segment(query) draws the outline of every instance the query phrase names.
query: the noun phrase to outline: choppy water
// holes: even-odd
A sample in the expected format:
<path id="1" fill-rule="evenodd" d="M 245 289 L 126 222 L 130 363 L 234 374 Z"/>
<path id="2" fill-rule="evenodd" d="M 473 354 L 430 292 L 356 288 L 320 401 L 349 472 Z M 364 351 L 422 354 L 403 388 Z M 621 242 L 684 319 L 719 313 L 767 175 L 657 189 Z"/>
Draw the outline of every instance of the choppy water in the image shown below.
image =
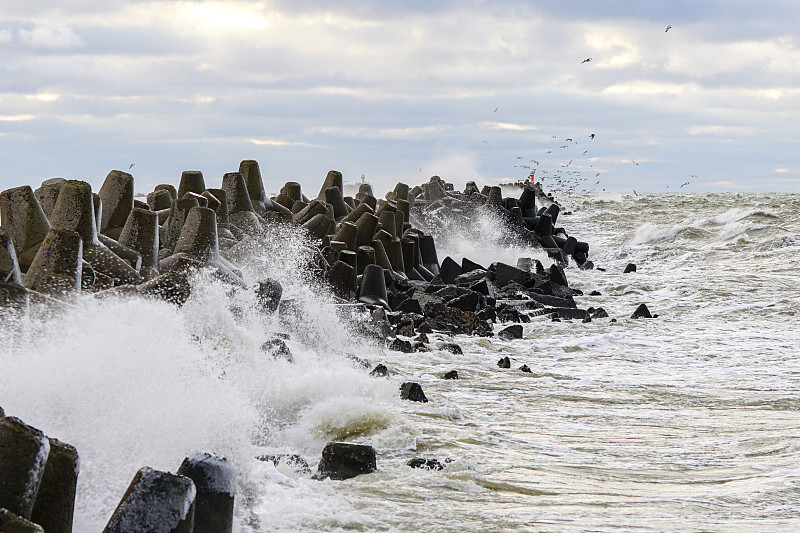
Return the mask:
<path id="1" fill-rule="evenodd" d="M 281 236 L 245 269 L 252 280 L 267 274 L 283 280 L 286 296 L 298 299 L 305 313 L 301 324 L 283 324 L 251 312 L 247 295 L 229 296 L 225 288 L 207 280 L 182 310 L 158 302 L 81 299 L 72 310 L 46 319 L 3 317 L 0 329 L 0 404 L 11 414 L 78 448 L 82 458 L 76 532 L 100 531 L 136 470 L 145 465 L 174 471 L 185 455 L 199 449 L 227 455 L 240 470 L 237 518 L 239 531 L 752 531 L 800 531 L 800 335 L 796 315 L 800 307 L 797 266 L 800 261 L 800 195 L 671 194 L 575 197 L 561 199 L 574 213 L 558 220 L 570 233 L 591 244 L 591 259 L 606 272 L 566 270 L 573 287 L 603 295 L 578 297 L 579 307 L 602 306 L 619 321 L 559 322 L 540 317 L 525 325 L 525 338 L 517 341 L 455 337 L 466 354 L 390 352 L 353 338 L 330 304 L 301 282 L 302 246 L 293 236 Z M 277 452 L 300 453 L 314 466 L 325 443 L 336 438 L 371 444 L 379 451 L 379 472 L 345 481 L 314 481 L 285 467 L 253 460 L 254 455 Z M 482 241 L 457 233 L 439 242 L 439 255 L 465 256 L 484 264 L 536 253 L 498 243 L 498 228 L 487 221 Z M 273 332 L 290 331 L 295 365 L 265 357 L 258 348 Z M 421 382 L 431 403 L 401 402 L 396 391 L 401 382 L 411 379 Z M 442 472 L 411 469 L 404 463 L 417 456 L 453 459 Z M 388 365 L 397 372 L 391 379 L 370 378 L 352 355 Z M 642 301 L 660 318 L 653 320 L 627 319 Z M 495 362 L 505 354 L 512 358 L 512 370 L 499 369 Z M 440 379 L 451 368 L 459 371 L 459 381 Z M 638 264 L 637 273 L 621 274 L 629 261 Z M 534 371 L 528 375 L 515 369 L 525 363 Z"/>

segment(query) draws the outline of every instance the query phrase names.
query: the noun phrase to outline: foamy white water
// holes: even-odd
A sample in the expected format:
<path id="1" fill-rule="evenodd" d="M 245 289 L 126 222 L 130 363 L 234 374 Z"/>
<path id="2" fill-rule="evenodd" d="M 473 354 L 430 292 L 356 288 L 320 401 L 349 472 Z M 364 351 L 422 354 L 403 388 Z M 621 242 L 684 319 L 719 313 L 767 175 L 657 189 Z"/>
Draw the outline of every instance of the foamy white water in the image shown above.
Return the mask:
<path id="1" fill-rule="evenodd" d="M 80 299 L 73 308 L 45 319 L 4 317 L 0 326 L 0 403 L 7 412 L 78 448 L 82 460 L 75 531 L 100 531 L 136 470 L 143 465 L 174 471 L 185 456 L 200 449 L 225 455 L 238 467 L 237 524 L 238 531 L 507 531 L 796 531 L 800 526 L 800 364 L 796 355 L 800 334 L 794 322 L 800 303 L 795 266 L 800 258 L 800 195 L 673 194 L 669 195 L 607 195 L 561 199 L 574 214 L 560 217 L 558 225 L 591 245 L 590 258 L 606 272 L 566 269 L 572 286 L 603 295 L 578 297 L 579 307 L 600 306 L 619 321 L 558 322 L 539 316 L 525 326 L 525 338 L 517 341 L 456 337 L 465 355 L 439 351 L 411 354 L 391 352 L 353 336 L 328 300 L 302 282 L 307 249 L 292 235 L 278 236 L 246 264 L 247 277 L 276 276 L 304 311 L 297 325 L 254 313 L 247 293 L 229 294 L 227 288 L 206 279 L 197 280 L 195 296 L 181 309 L 154 301 Z M 345 481 L 314 481 L 307 475 L 253 459 L 261 453 L 299 453 L 314 466 L 326 441 L 341 439 L 370 444 L 377 448 L 379 472 Z M 537 253 L 506 243 L 489 220 L 480 235 L 458 229 L 439 242 L 439 255 L 465 256 L 484 264 Z M 276 332 L 290 332 L 295 365 L 263 355 L 259 345 Z M 427 405 L 401 401 L 396 390 L 406 380 L 420 381 L 430 401 Z M 454 459 L 443 471 L 413 470 L 404 464 L 416 456 Z M 386 364 L 397 373 L 389 379 L 371 378 L 352 356 Z M 642 301 L 660 317 L 651 321 L 627 319 Z M 495 362 L 508 354 L 513 368 L 500 370 Z M 451 368 L 459 371 L 460 380 L 440 379 Z M 637 273 L 621 274 L 629 261 L 638 264 Z M 430 334 L 433 348 L 447 337 Z M 517 371 L 524 362 L 533 373 Z"/>

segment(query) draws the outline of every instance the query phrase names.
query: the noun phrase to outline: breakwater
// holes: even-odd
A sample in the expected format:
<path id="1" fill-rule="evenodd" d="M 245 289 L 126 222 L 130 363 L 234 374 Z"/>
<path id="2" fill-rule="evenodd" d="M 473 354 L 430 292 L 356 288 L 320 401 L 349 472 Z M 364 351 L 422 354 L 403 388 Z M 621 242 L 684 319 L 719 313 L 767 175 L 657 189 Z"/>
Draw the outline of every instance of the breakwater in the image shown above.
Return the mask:
<path id="1" fill-rule="evenodd" d="M 540 190 L 524 189 L 520 198 L 503 198 L 498 188 L 479 190 L 473 183 L 460 193 L 438 178 L 413 189 L 401 184 L 381 202 L 365 189 L 357 198 L 342 197 L 340 173 L 330 172 L 317 199 L 309 200 L 296 184 L 288 183 L 274 199 L 266 198 L 256 162 L 245 161 L 238 172 L 225 175 L 221 189 L 206 189 L 200 172 L 185 172 L 177 189 L 159 185 L 144 205 L 133 200 L 133 176 L 113 170 L 96 196 L 83 181 L 49 181 L 36 191 L 22 187 L 2 192 L 2 211 L 8 267 L 3 288 L 5 312 L 25 312 L 35 305 L 69 306 L 69 296 L 88 291 L 100 298 L 131 297 L 159 298 L 181 306 L 192 294 L 191 273 L 204 269 L 233 290 L 254 293 L 258 312 L 288 317 L 297 312 L 291 301 L 282 299 L 283 288 L 275 280 L 263 279 L 248 286 L 237 263 L 270 227 L 300 228 L 311 244 L 310 270 L 341 298 L 342 306 L 366 310 L 370 317 L 363 325 L 366 334 L 388 339 L 391 347 L 401 351 L 425 350 L 425 334 L 441 331 L 492 336 L 494 322 L 523 322 L 532 316 L 548 314 L 553 320 L 577 318 L 584 320 L 603 317 L 602 310 L 578 310 L 563 267 L 569 260 L 589 269 L 588 247 L 555 225 L 560 208 Z M 548 268 L 531 258 L 516 265 L 501 263 L 482 265 L 468 259 L 439 261 L 434 240 L 414 223 L 418 217 L 428 225 L 445 214 L 470 213 L 480 208 L 495 214 L 508 233 L 527 243 L 540 245 L 554 261 Z M 186 530 L 197 489 L 178 476 L 170 479 L 178 495 L 167 499 L 175 507 L 166 513 Z M 124 515 L 124 501 L 134 501 L 138 486 L 158 485 L 161 474 L 145 469 L 138 474 L 117 510 Z M 276 357 L 291 358 L 291 352 L 279 336 L 264 343 L 263 351 Z M 419 385 L 408 381 L 400 389 L 408 400 L 426 398 Z M 521 327 L 511 325 L 497 333 L 502 339 L 520 337 Z M 40 464 L 47 454 L 41 449 L 35 454 Z M 112 517 L 108 528 L 121 521 Z M 319 470 L 323 474 L 330 469 L 321 464 Z M 359 301 L 364 307 L 344 303 Z"/>

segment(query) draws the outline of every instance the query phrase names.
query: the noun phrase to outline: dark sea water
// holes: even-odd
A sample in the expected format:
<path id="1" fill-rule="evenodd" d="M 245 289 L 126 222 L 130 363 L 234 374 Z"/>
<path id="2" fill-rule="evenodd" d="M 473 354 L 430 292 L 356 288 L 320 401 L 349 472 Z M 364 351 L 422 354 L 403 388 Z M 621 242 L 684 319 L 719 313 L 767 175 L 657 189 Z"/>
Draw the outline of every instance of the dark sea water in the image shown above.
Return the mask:
<path id="1" fill-rule="evenodd" d="M 309 283 L 302 267 L 310 252 L 297 235 L 276 235 L 243 267 L 248 279 L 275 276 L 303 311 L 293 323 L 253 312 L 251 297 L 199 276 L 192 298 L 181 310 L 162 302 L 81 297 L 65 311 L 4 317 L 0 326 L 0 404 L 7 412 L 78 448 L 82 458 L 75 532 L 100 532 L 137 469 L 143 466 L 175 471 L 185 456 L 200 449 L 227 456 L 238 468 L 237 531 L 742 531 L 800 531 L 800 273 L 800 194 L 613 194 L 561 198 L 571 215 L 561 215 L 558 225 L 591 245 L 590 258 L 605 271 L 565 270 L 571 285 L 588 295 L 577 298 L 579 307 L 603 307 L 611 317 L 586 323 L 534 317 L 518 341 L 430 334 L 431 353 L 401 354 L 355 336 L 330 299 Z M 345 439 L 377 448 L 379 472 L 344 481 L 317 481 L 288 467 L 254 460 L 263 453 L 298 453 L 314 467 L 326 442 Z M 482 264 L 531 257 L 548 260 L 541 252 L 507 243 L 497 222 L 486 218 L 478 230 L 449 228 L 436 237 L 440 256 L 467 257 Z M 294 364 L 264 356 L 258 347 L 275 332 L 290 332 Z M 430 402 L 422 404 L 399 400 L 399 383 L 420 381 Z M 453 460 L 441 471 L 412 470 L 405 463 L 414 456 Z M 371 378 L 352 356 L 389 366 L 395 373 L 388 379 Z M 637 321 L 628 318 L 639 303 L 646 303 L 658 319 Z M 444 342 L 459 343 L 463 356 L 436 349 Z M 509 355 L 512 369 L 499 369 L 496 360 Z M 460 380 L 440 379 L 450 369 L 457 369 Z M 636 273 L 621 273 L 631 261 L 638 266 Z M 516 370 L 526 363 L 532 373 Z"/>

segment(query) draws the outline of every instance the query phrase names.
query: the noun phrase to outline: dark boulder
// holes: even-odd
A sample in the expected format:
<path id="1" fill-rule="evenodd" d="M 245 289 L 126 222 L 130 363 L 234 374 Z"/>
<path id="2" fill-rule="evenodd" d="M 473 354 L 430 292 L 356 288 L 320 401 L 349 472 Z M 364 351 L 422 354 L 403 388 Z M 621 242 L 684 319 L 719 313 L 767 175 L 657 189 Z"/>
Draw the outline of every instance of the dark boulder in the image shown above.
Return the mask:
<path id="1" fill-rule="evenodd" d="M 497 336 L 504 340 L 509 340 L 522 338 L 523 334 L 523 328 L 520 324 L 515 324 L 505 328 L 499 332 L 498 332 Z"/>
<path id="2" fill-rule="evenodd" d="M 637 270 L 637 268 L 635 264 L 634 263 L 631 263 L 627 264 L 623 272 L 623 273 L 627 273 L 636 272 Z"/>
<path id="3" fill-rule="evenodd" d="M 272 314 L 277 310 L 281 300 L 283 289 L 280 283 L 273 279 L 266 279 L 259 282 L 255 288 L 258 309 L 263 312 Z"/>
<path id="4" fill-rule="evenodd" d="M 420 384 L 415 382 L 404 382 L 400 388 L 400 395 L 402 399 L 407 400 L 425 403 L 429 402 Z"/>
<path id="5" fill-rule="evenodd" d="M 639 305 L 631 316 L 632 319 L 645 318 L 657 318 L 658 315 L 652 315 L 649 310 L 645 303 Z"/>
<path id="6" fill-rule="evenodd" d="M 383 364 L 378 364 L 370 373 L 371 376 L 378 377 L 387 377 L 389 373 L 388 368 Z"/>
<path id="7" fill-rule="evenodd" d="M 502 358 L 497 362 L 497 366 L 504 369 L 509 369 L 510 367 L 510 360 L 508 356 L 506 356 Z"/>
<path id="8" fill-rule="evenodd" d="M 498 262 L 498 263 L 493 264 L 495 275 L 495 281 L 498 286 L 503 287 L 512 281 L 516 282 L 522 285 L 531 280 L 531 273 L 513 266 Z"/>
<path id="9" fill-rule="evenodd" d="M 448 256 L 443 260 L 439 270 L 443 283 L 448 284 L 454 283 L 456 277 L 463 273 L 461 266 Z"/>
<path id="10" fill-rule="evenodd" d="M 464 354 L 461 348 L 458 344 L 454 343 L 446 343 L 440 347 L 441 350 L 449 352 L 458 355 Z"/>
<path id="11" fill-rule="evenodd" d="M 532 372 L 528 365 L 527 364 L 523 364 L 519 369 L 521 372 L 526 373 L 530 373 Z"/>
<path id="12" fill-rule="evenodd" d="M 282 358 L 291 363 L 294 363 L 293 354 L 282 338 L 275 338 L 264 342 L 260 348 L 263 353 L 271 355 L 275 359 Z"/>
<path id="13" fill-rule="evenodd" d="M 405 298 L 393 309 L 396 311 L 400 311 L 406 313 L 423 314 L 422 308 L 419 301 L 415 299 L 411 298 Z"/>
<path id="14" fill-rule="evenodd" d="M 414 351 L 413 347 L 410 341 L 397 338 L 390 341 L 387 345 L 388 349 L 402 352 L 403 353 L 413 353 Z"/>
<path id="15" fill-rule="evenodd" d="M 453 370 L 446 372 L 442 378 L 448 380 L 459 379 L 459 376 L 457 371 L 456 370 Z"/>
<path id="16" fill-rule="evenodd" d="M 462 273 L 466 273 L 475 270 L 486 270 L 485 268 L 478 264 L 472 261 L 467 258 L 462 259 L 461 267 Z"/>
<path id="17" fill-rule="evenodd" d="M 329 442 L 322 451 L 322 457 L 317 472 L 312 478 L 321 479 L 329 478 L 335 480 L 342 480 L 377 471 L 376 458 L 376 452 L 372 446 L 338 442 Z"/>
<path id="18" fill-rule="evenodd" d="M 447 305 L 461 310 L 463 311 L 472 312 L 480 307 L 481 300 L 481 296 L 479 293 L 472 291 L 468 291 L 468 292 L 448 302 Z"/>

